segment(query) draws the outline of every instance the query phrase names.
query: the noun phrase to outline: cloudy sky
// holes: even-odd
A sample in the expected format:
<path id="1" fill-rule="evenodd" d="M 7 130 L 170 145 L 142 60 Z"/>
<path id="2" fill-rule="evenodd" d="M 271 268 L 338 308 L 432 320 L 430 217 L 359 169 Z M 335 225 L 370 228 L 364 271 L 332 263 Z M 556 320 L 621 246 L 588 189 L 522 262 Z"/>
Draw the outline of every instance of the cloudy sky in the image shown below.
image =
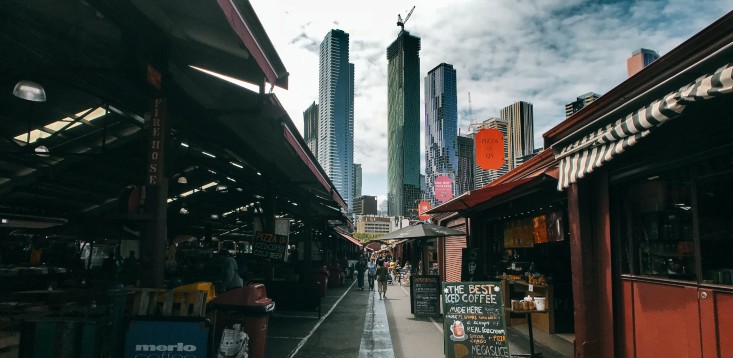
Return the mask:
<path id="1" fill-rule="evenodd" d="M 350 59 L 355 65 L 355 105 L 354 162 L 363 164 L 363 194 L 387 198 L 387 69 L 386 48 L 398 35 L 397 15 L 402 14 L 403 19 L 412 7 L 417 6 L 404 28 L 422 39 L 421 60 L 421 84 L 428 71 L 443 62 L 452 64 L 457 71 L 458 115 L 460 133 L 466 133 L 469 124 L 498 116 L 501 108 L 520 100 L 534 104 L 535 147 L 542 146 L 541 135 L 564 119 L 564 104 L 587 92 L 605 93 L 627 79 L 626 60 L 635 49 L 643 48 L 653 49 L 663 55 L 733 9 L 733 0 L 604 1 L 556 0 L 409 0 L 375 0 L 365 1 L 343 0 L 250 0 L 290 75 L 288 91 L 278 88 L 273 90 L 303 134 L 303 111 L 318 98 L 318 52 L 320 43 L 330 29 L 340 29 L 350 34 Z"/>

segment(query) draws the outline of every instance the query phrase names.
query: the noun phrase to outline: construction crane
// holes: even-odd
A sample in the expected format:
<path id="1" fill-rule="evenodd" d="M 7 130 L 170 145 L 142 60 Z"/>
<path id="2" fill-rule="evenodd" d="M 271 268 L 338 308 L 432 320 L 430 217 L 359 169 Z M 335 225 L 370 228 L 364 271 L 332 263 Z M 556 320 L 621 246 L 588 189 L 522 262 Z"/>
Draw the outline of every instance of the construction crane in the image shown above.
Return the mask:
<path id="1" fill-rule="evenodd" d="M 413 6 L 413 7 L 409 12 L 406 17 L 404 21 L 402 19 L 400 14 L 398 14 L 398 18 L 397 25 L 400 26 L 402 31 L 404 31 L 404 24 L 407 22 L 415 8 L 415 6 Z"/>

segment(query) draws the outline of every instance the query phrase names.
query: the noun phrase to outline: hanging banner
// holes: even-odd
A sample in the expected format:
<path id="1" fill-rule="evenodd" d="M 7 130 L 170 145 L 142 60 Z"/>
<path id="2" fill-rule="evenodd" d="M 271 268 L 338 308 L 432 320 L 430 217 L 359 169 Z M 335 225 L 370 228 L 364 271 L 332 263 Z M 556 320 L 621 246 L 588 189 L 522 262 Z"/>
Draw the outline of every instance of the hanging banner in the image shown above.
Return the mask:
<path id="1" fill-rule="evenodd" d="M 504 164 L 504 159 L 505 155 L 504 150 L 504 136 L 498 129 L 491 128 L 487 129 L 481 129 L 475 136 L 476 165 L 485 170 L 500 169 Z"/>
<path id="2" fill-rule="evenodd" d="M 452 180 L 449 176 L 445 175 L 440 175 L 435 178 L 434 185 L 434 193 L 436 200 L 441 202 L 445 202 L 453 198 L 453 189 Z"/>
<path id="3" fill-rule="evenodd" d="M 425 214 L 425 212 L 431 209 L 431 206 L 429 202 L 425 201 L 421 201 L 418 205 L 418 216 L 419 220 L 427 220 L 432 216 L 429 214 Z"/>

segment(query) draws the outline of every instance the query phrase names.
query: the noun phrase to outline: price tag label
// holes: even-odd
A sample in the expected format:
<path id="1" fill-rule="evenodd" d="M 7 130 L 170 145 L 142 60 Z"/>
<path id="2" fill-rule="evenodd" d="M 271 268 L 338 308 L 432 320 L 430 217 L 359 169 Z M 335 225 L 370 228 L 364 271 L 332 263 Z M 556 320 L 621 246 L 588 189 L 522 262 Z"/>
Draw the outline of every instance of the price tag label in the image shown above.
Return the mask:
<path id="1" fill-rule="evenodd" d="M 533 292 L 533 285 L 531 284 L 528 285 L 528 290 L 529 292 Z"/>

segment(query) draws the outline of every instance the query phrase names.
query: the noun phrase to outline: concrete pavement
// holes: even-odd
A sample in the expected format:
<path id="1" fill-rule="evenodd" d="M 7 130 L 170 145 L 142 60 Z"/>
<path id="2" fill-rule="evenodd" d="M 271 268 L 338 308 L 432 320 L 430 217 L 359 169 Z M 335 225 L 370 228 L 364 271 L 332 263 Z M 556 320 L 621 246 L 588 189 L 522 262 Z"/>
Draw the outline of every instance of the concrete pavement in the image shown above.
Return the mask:
<path id="1" fill-rule="evenodd" d="M 348 281 L 346 287 L 330 288 L 322 301 L 322 316 L 320 320 L 315 313 L 288 313 L 275 312 L 270 320 L 265 358 L 309 358 L 314 357 L 355 358 L 443 358 L 443 336 L 442 317 L 416 317 L 410 313 L 409 286 L 389 285 L 386 300 L 381 300 L 375 291 L 359 290 L 355 281 Z M 542 352 L 544 358 L 572 357 L 572 345 L 555 336 L 539 334 L 535 329 L 535 352 Z M 509 349 L 512 354 L 528 353 L 529 346 L 525 327 L 509 327 L 508 332 Z"/>

